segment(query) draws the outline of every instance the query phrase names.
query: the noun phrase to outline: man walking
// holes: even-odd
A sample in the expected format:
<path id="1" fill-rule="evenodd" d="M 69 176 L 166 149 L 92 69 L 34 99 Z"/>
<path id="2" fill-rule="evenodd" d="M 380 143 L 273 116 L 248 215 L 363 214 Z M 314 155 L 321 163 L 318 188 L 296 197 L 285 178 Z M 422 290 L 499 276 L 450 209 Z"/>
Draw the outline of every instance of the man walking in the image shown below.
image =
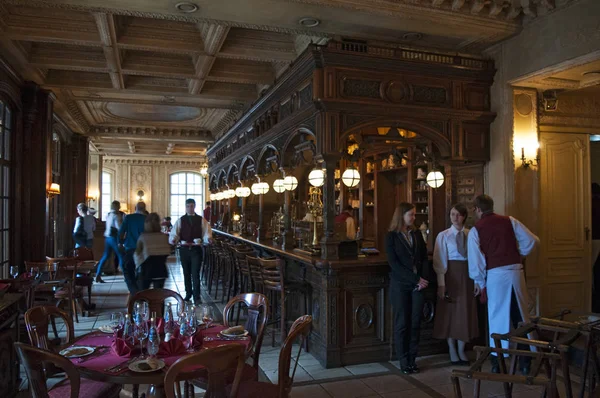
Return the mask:
<path id="1" fill-rule="evenodd" d="M 135 274 L 135 269 L 134 254 L 139 236 L 144 232 L 144 229 L 146 206 L 144 202 L 138 202 L 135 209 L 135 213 L 131 214 L 125 216 L 122 224 L 119 230 L 119 242 L 124 245 L 125 251 L 122 265 L 125 282 L 131 295 L 138 291 Z"/>
<path id="2" fill-rule="evenodd" d="M 206 221 L 210 224 L 211 224 L 212 211 L 211 207 L 211 203 L 212 202 L 208 201 L 206 202 L 206 206 L 203 212 L 203 216 Z"/>
<path id="3" fill-rule="evenodd" d="M 105 238 L 105 247 L 103 256 L 97 266 L 96 275 L 96 282 L 104 283 L 101 277 L 102 270 L 104 265 L 109 259 L 112 254 L 115 253 L 117 262 L 123 266 L 123 260 L 118 245 L 118 238 L 119 230 L 122 224 L 124 216 L 124 213 L 120 211 L 120 202 L 115 200 L 111 204 L 111 210 L 108 214 L 106 220 L 106 229 L 104 234 Z"/>
<path id="4" fill-rule="evenodd" d="M 504 334 L 510 332 L 511 327 L 516 328 L 519 322 L 529 322 L 527 290 L 522 263 L 522 257 L 529 255 L 539 243 L 539 238 L 528 230 L 523 224 L 514 218 L 495 214 L 493 210 L 494 204 L 493 199 L 486 195 L 480 195 L 475 200 L 475 215 L 478 221 L 470 231 L 468 237 L 468 255 L 469 277 L 474 280 L 481 292 L 483 298 L 487 297 L 489 333 Z M 529 361 L 521 361 L 521 371 L 525 374 L 529 373 Z M 492 356 L 492 372 L 499 373 L 497 358 Z M 508 348 L 508 342 L 502 341 L 502 348 Z M 490 337 L 490 346 L 494 348 L 494 342 Z"/>
<path id="5" fill-rule="evenodd" d="M 181 242 L 181 246 L 178 248 L 183 271 L 185 288 L 186 292 L 185 301 L 189 301 L 193 297 L 195 305 L 201 304 L 200 285 L 200 273 L 203 257 L 203 250 L 202 245 L 198 245 L 194 243 L 194 239 L 202 239 L 204 243 L 208 243 L 212 241 L 212 230 L 206 219 L 200 216 L 195 213 L 195 200 L 190 198 L 186 200 L 186 214 L 176 221 L 170 233 L 169 241 L 173 246 Z"/>

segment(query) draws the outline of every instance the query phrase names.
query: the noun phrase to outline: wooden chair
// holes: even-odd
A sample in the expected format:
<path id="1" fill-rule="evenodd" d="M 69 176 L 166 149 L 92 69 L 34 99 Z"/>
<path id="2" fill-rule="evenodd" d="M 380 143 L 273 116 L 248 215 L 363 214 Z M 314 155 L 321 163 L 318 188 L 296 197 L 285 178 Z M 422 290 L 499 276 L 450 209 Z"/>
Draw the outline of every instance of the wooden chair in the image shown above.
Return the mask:
<path id="1" fill-rule="evenodd" d="M 133 308 L 136 301 L 144 301 L 148 302 L 148 309 L 150 313 L 155 312 L 161 317 L 164 315 L 165 301 L 169 298 L 174 298 L 179 306 L 179 308 L 183 308 L 184 302 L 183 298 L 176 292 L 168 289 L 148 289 L 137 292 L 129 298 L 127 305 L 128 314 L 133 314 Z"/>
<path id="2" fill-rule="evenodd" d="M 99 382 L 86 379 L 81 379 L 77 368 L 67 359 L 57 354 L 21 343 L 15 343 L 14 346 L 26 373 L 29 383 L 29 390 L 31 398 L 63 398 L 67 397 L 74 398 L 82 397 L 91 398 L 118 398 L 121 389 L 121 385 Z M 48 391 L 46 384 L 46 374 L 43 363 L 52 363 L 66 373 L 67 379 L 58 383 Z"/>
<path id="3" fill-rule="evenodd" d="M 246 261 L 248 265 L 250 274 L 250 287 L 253 291 L 258 292 L 264 294 L 264 285 L 262 275 L 262 268 L 259 257 L 248 255 L 246 257 Z"/>
<path id="4" fill-rule="evenodd" d="M 272 323 L 277 323 L 276 314 L 277 308 L 280 308 L 279 325 L 282 343 L 285 339 L 286 335 L 286 307 L 285 303 L 289 294 L 299 293 L 303 295 L 304 299 L 304 313 L 308 313 L 308 284 L 301 282 L 291 282 L 285 280 L 284 271 L 284 260 L 280 259 L 269 259 L 259 258 L 262 272 L 262 281 L 264 288 L 265 294 L 269 296 L 272 308 Z M 272 338 L 272 346 L 274 346 L 275 340 L 275 334 L 273 331 Z"/>
<path id="5" fill-rule="evenodd" d="M 74 332 L 73 320 L 67 313 L 54 306 L 37 306 L 28 310 L 25 314 L 25 324 L 31 345 L 43 349 L 49 349 L 47 342 L 49 342 L 48 327 L 51 323 L 56 340 L 58 337 L 55 320 L 55 318 L 60 318 L 65 323 L 67 334 L 66 339 L 66 343 L 71 343 L 75 337 Z"/>
<path id="6" fill-rule="evenodd" d="M 278 384 L 272 384 L 268 382 L 248 381 L 242 381 L 239 386 L 237 398 L 288 398 L 291 391 L 294 377 L 300 355 L 302 350 L 303 342 L 307 339 L 312 323 L 312 317 L 309 315 L 303 315 L 294 322 L 280 352 L 279 358 L 278 377 Z M 297 338 L 301 339 L 298 351 L 294 359 L 294 368 L 290 376 L 291 361 L 294 343 Z"/>
<path id="7" fill-rule="evenodd" d="M 78 309 L 83 317 L 85 305 L 83 301 L 83 294 L 82 287 L 76 285 L 76 280 L 78 272 L 78 261 L 74 258 L 67 258 L 58 262 L 58 269 L 56 275 L 56 280 L 64 280 L 65 282 L 59 290 L 54 293 L 54 297 L 57 301 L 55 306 L 60 307 L 66 303 L 70 313 L 78 324 Z"/>
<path id="8" fill-rule="evenodd" d="M 166 398 L 176 398 L 194 396 L 193 386 L 186 381 L 208 374 L 208 381 L 206 391 L 204 397 L 211 398 L 237 397 L 238 388 L 242 371 L 245 361 L 244 350 L 244 346 L 237 344 L 229 344 L 210 349 L 205 350 L 183 357 L 178 360 L 170 367 L 165 376 L 164 383 Z M 227 386 L 226 379 L 228 373 L 235 368 L 236 370 L 234 380 L 230 386 Z M 185 382 L 184 395 L 181 394 L 180 384 L 181 380 Z"/>

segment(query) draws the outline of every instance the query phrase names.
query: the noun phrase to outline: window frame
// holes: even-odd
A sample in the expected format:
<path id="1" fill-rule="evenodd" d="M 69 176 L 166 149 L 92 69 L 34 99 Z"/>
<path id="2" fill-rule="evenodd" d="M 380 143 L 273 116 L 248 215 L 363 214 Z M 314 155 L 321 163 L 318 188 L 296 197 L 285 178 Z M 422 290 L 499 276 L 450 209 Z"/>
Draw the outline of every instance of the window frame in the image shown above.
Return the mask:
<path id="1" fill-rule="evenodd" d="M 181 202 L 183 205 L 187 198 L 191 196 L 196 198 L 196 213 L 200 215 L 204 207 L 205 191 L 205 183 L 206 185 L 205 177 L 195 170 L 179 170 L 169 174 L 168 185 L 169 183 L 168 196 L 168 207 L 166 213 L 172 220 L 174 222 L 184 214 L 178 215 L 171 214 L 172 209 L 173 197 L 176 196 L 184 198 Z M 187 177 L 188 173 L 200 177 L 200 194 L 188 194 L 188 188 Z M 173 177 L 184 173 L 185 177 L 185 194 L 176 193 L 178 194 L 173 194 Z M 199 196 L 200 200 L 197 199 Z"/>
<path id="2" fill-rule="evenodd" d="M 0 181 L 0 274 L 2 278 L 7 278 L 12 257 L 11 233 L 13 224 L 11 208 L 12 208 L 12 191 L 13 184 L 12 177 L 12 158 L 14 155 L 12 148 L 14 144 L 14 136 L 16 112 L 14 107 L 11 102 L 0 96 Z M 6 123 L 7 108 L 10 114 L 10 121 Z M 8 137 L 8 146 L 5 138 Z M 5 177 L 9 180 L 5 182 Z"/>
<path id="3" fill-rule="evenodd" d="M 105 217 L 108 212 L 104 212 L 104 208 L 106 205 L 110 212 L 110 205 L 114 199 L 115 191 L 115 171 L 108 169 L 103 169 L 101 175 L 99 199 L 100 203 L 100 214 L 98 218 L 103 221 L 105 221 Z M 107 205 L 105 204 L 104 195 L 105 197 L 104 190 L 104 175 L 107 174 L 110 178 L 110 182 L 109 184 L 110 188 L 110 192 L 107 196 L 109 197 Z M 110 197 L 113 196 L 113 198 Z"/>

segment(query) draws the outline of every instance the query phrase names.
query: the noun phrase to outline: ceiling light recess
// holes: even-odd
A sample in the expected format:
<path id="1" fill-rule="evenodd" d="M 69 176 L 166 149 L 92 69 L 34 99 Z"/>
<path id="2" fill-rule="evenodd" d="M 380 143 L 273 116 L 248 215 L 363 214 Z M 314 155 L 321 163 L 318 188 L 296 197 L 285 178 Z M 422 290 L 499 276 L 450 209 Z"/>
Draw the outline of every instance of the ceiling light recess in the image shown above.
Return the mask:
<path id="1" fill-rule="evenodd" d="M 308 27 L 310 28 L 318 26 L 320 24 L 320 20 L 316 19 L 318 18 L 310 17 L 306 17 L 299 19 L 298 23 L 304 27 Z"/>
<path id="2" fill-rule="evenodd" d="M 192 13 L 196 12 L 199 8 L 196 4 L 188 2 L 180 2 L 175 5 L 176 9 L 181 12 L 186 13 Z"/>

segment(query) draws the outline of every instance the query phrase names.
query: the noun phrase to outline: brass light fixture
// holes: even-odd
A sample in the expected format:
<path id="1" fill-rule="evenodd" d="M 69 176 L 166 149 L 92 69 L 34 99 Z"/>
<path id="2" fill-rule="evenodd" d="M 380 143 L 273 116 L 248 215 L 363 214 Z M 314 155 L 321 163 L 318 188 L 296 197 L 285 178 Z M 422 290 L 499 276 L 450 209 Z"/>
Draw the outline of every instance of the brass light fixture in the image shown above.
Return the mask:
<path id="1" fill-rule="evenodd" d="M 60 185 L 57 183 L 51 183 L 50 187 L 47 190 L 47 197 L 50 198 L 51 198 L 57 195 L 60 195 Z"/>

